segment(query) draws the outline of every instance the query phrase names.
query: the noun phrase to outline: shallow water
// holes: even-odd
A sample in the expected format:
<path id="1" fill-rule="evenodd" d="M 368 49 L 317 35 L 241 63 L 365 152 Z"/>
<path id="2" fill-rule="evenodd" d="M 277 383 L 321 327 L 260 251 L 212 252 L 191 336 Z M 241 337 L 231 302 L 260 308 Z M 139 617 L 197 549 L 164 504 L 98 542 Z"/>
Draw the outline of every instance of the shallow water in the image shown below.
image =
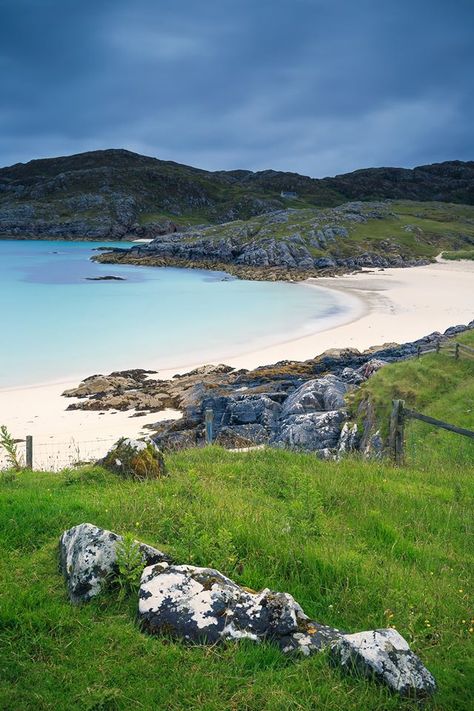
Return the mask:
<path id="1" fill-rule="evenodd" d="M 0 387 L 64 380 L 117 369 L 140 367 L 177 368 L 192 364 L 234 356 L 318 330 L 318 321 L 341 312 L 339 302 L 333 293 L 296 284 L 242 281 L 226 277 L 223 273 L 169 268 L 159 268 L 97 264 L 90 261 L 94 249 L 109 242 L 19 241 L 0 241 L 0 292 L 1 316 Z M 88 281 L 86 277 L 113 275 L 125 277 L 127 281 Z"/>

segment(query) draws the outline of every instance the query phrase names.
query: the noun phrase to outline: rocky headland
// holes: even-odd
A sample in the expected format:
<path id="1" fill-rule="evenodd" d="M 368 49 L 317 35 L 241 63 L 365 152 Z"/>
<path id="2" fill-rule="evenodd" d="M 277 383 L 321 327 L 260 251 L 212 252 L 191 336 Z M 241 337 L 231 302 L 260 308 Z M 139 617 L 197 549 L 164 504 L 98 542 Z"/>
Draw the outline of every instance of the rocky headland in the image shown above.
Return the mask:
<path id="1" fill-rule="evenodd" d="M 216 226 L 190 227 L 173 233 L 156 236 L 149 244 L 141 244 L 128 249 L 119 248 L 104 252 L 94 258 L 98 262 L 116 264 L 122 263 L 152 266 L 172 266 L 222 270 L 240 278 L 270 280 L 301 280 L 312 276 L 333 275 L 368 267 L 412 267 L 429 263 L 442 248 L 450 244 L 456 248 L 474 244 L 474 209 L 471 218 L 464 220 L 458 215 L 454 222 L 440 234 L 441 224 L 446 218 L 446 209 L 430 208 L 429 215 L 420 208 L 413 216 L 406 204 L 395 204 L 389 201 L 365 202 L 348 202 L 334 208 L 278 210 L 246 220 L 238 220 Z"/>

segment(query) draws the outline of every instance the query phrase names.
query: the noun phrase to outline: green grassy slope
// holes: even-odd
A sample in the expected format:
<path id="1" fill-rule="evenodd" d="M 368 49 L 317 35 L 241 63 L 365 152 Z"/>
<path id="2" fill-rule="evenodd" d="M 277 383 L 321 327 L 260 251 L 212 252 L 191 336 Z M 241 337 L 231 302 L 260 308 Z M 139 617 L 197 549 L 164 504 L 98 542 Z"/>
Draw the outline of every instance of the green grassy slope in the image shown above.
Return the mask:
<path id="1" fill-rule="evenodd" d="M 203 237 L 218 240 L 225 238 L 237 239 L 243 243 L 254 243 L 271 238 L 290 242 L 297 235 L 313 256 L 354 257 L 368 252 L 384 256 L 398 254 L 405 258 L 434 258 L 444 249 L 457 250 L 474 245 L 474 207 L 463 205 L 433 202 L 425 203 L 406 201 L 387 201 L 383 203 L 362 203 L 353 209 L 349 206 L 333 209 L 294 209 L 283 215 L 261 215 L 245 220 L 239 220 L 220 225 L 211 226 L 182 237 L 181 241 L 190 244 Z M 333 227 L 346 230 L 348 234 L 334 235 L 318 246 L 318 232 Z M 359 221 L 354 221 L 354 212 L 359 216 Z"/>
<path id="2" fill-rule="evenodd" d="M 292 593 L 309 614 L 322 621 L 350 631 L 395 625 L 438 679 L 439 692 L 427 708 L 440 710 L 470 710 L 469 686 L 473 683 L 471 623 L 468 594 L 474 559 L 467 539 L 473 500 L 472 468 L 454 474 L 446 467 L 396 470 L 387 465 L 357 462 L 323 463 L 312 456 L 275 451 L 235 454 L 214 448 L 195 450 L 169 456 L 169 479 L 142 484 L 120 481 L 97 470 L 63 474 L 23 473 L 14 481 L 0 484 L 1 587 L 0 593 L 0 708 L 10 710 L 137 709 L 226 709 L 382 711 L 417 708 L 370 682 L 347 678 L 327 664 L 326 654 L 293 662 L 270 645 L 254 646 L 250 643 L 208 649 L 142 635 L 135 624 L 136 599 L 119 602 L 113 590 L 83 608 L 69 605 L 57 566 L 57 542 L 62 530 L 86 520 L 122 533 L 130 531 L 151 544 L 162 546 L 180 561 L 214 566 L 255 590 L 265 586 Z"/>
<path id="3" fill-rule="evenodd" d="M 313 456 L 275 450 L 236 454 L 214 447 L 169 455 L 169 478 L 145 483 L 125 482 L 96 468 L 52 474 L 23 472 L 13 479 L 4 474 L 0 480 L 0 709 L 49 711 L 154 709 L 219 711 L 228 710 L 415 711 L 418 707 L 409 700 L 402 701 L 371 681 L 345 677 L 327 663 L 326 653 L 302 661 L 287 658 L 271 645 L 238 644 L 209 648 L 143 635 L 135 623 L 136 601 L 133 596 L 121 601 L 112 589 L 85 607 L 70 606 L 57 562 L 58 538 L 64 529 L 85 521 L 138 537 L 171 553 L 177 561 L 215 567 L 254 590 L 266 587 L 291 592 L 313 618 L 351 632 L 394 625 L 437 678 L 439 691 L 425 707 L 434 711 L 471 711 L 474 679 L 471 590 L 474 554 L 471 542 L 474 495 L 474 442 L 413 422 L 407 432 L 408 466 L 396 469 L 386 462 L 369 462 L 349 458 L 340 462 L 322 462 Z M 380 421 L 388 420 L 387 400 L 402 396 L 411 406 L 454 423 L 474 428 L 474 362 L 439 354 L 385 367 L 361 391 L 372 396 Z M 467 344 L 474 344 L 473 332 L 457 337 Z"/>
<path id="4" fill-rule="evenodd" d="M 474 260 L 474 249 L 470 250 L 449 251 L 443 252 L 443 258 L 451 260 Z"/>
<path id="5" fill-rule="evenodd" d="M 376 419 L 381 425 L 383 435 L 387 434 L 392 399 L 403 399 L 409 408 L 452 424 L 474 431 L 474 357 L 461 357 L 457 360 L 445 353 L 423 355 L 418 359 L 412 359 L 382 368 L 356 392 L 351 410 L 356 414 L 358 405 L 362 400 L 369 399 L 375 407 Z M 457 477 L 463 475 L 463 470 L 474 464 L 474 440 L 460 436 L 418 421 L 409 420 L 406 427 L 406 450 L 409 463 L 426 470 L 432 467 L 443 468 Z M 469 331 L 457 336 L 454 340 L 474 348 L 474 331 Z"/>

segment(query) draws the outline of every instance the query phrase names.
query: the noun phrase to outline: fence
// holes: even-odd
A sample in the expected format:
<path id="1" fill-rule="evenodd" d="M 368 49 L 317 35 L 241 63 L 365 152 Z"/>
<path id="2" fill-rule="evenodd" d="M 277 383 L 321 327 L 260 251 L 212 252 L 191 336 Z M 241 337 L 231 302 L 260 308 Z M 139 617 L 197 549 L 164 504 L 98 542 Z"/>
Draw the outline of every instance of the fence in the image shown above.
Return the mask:
<path id="1" fill-rule="evenodd" d="M 452 355 L 455 359 L 459 359 L 461 357 L 474 358 L 474 349 L 462 343 L 449 341 L 445 342 L 437 341 L 435 347 L 426 347 L 418 346 L 417 351 L 417 355 L 418 359 L 422 355 L 430 353 L 438 353 L 442 352 L 443 354 Z"/>
<path id="2" fill-rule="evenodd" d="M 404 437 L 405 421 L 408 419 L 415 419 L 445 430 L 474 439 L 474 432 L 437 419 L 423 414 L 405 407 L 404 400 L 393 400 L 390 420 L 389 439 L 389 453 L 391 458 L 395 464 L 400 465 L 404 463 Z M 445 343 L 438 341 L 434 347 L 424 347 L 418 346 L 417 353 L 418 359 L 422 355 L 430 353 L 441 353 L 452 356 L 457 360 L 463 357 L 470 358 L 474 358 L 474 349 L 461 343 L 449 341 Z"/>
<path id="3" fill-rule="evenodd" d="M 20 462 L 30 469 L 48 471 L 58 471 L 63 468 L 77 466 L 85 463 L 94 462 L 103 457 L 113 444 L 117 441 L 117 437 L 101 438 L 90 440 L 80 440 L 73 438 L 58 441 L 53 438 L 48 438 L 28 435 L 23 439 L 17 440 L 17 451 Z M 0 451 L 0 470 L 8 467 L 8 462 L 4 452 Z"/>
<path id="4" fill-rule="evenodd" d="M 418 420 L 453 433 L 468 437 L 474 440 L 474 432 L 470 430 L 453 425 L 410 409 L 406 408 L 403 400 L 392 400 L 392 411 L 390 421 L 389 444 L 389 449 L 390 455 L 395 464 L 402 465 L 404 461 L 404 435 L 405 421 L 410 418 Z"/>

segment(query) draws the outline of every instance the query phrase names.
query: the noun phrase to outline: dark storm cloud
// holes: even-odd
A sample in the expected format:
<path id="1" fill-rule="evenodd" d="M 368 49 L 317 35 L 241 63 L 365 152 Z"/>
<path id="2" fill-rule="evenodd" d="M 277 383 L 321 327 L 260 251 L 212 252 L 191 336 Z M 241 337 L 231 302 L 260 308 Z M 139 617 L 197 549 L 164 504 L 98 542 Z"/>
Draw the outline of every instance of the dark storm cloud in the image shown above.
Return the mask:
<path id="1" fill-rule="evenodd" d="M 470 159 L 474 154 L 472 74 L 474 67 L 474 3 L 470 0 L 269 0 L 94 0 L 0 0 L 0 164 L 105 147 L 120 147 L 213 169 L 244 167 L 288 169 L 316 176 L 346 171 L 369 165 L 410 165 L 455 158 Z"/>

